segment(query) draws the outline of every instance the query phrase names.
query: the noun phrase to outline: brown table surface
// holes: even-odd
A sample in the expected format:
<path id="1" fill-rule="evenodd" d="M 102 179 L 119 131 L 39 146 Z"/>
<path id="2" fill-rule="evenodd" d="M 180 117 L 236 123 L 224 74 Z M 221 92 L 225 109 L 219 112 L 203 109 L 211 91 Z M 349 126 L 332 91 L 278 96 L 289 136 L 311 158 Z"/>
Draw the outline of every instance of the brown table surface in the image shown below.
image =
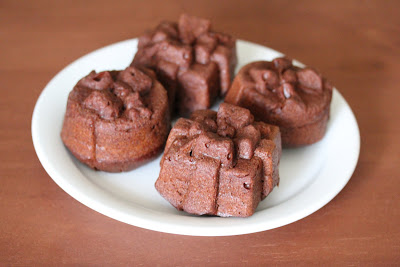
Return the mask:
<path id="1" fill-rule="evenodd" d="M 203 1 L 196 3 L 189 1 L 96 1 L 83 3 L 68 1 L 3 1 L 0 5 L 0 79 L 2 95 L 0 103 L 0 265 L 57 265 L 61 264 L 98 265 L 223 265 L 227 266 L 273 264 L 338 264 L 353 265 L 400 264 L 400 171 L 400 128 L 399 124 L 400 72 L 400 2 L 392 1 L 263 1 Z M 197 237 L 173 235 L 142 229 L 108 218 L 79 203 L 55 184 L 42 167 L 33 148 L 30 129 L 32 112 L 38 96 L 49 80 L 65 66 L 88 52 L 109 44 L 138 36 L 162 19 L 176 20 L 182 11 L 212 19 L 216 29 L 230 33 L 237 37 L 271 47 L 318 69 L 338 88 L 351 106 L 357 118 L 361 134 L 361 150 L 358 165 L 349 183 L 331 202 L 315 213 L 297 222 L 272 230 L 239 236 L 217 237 Z"/>

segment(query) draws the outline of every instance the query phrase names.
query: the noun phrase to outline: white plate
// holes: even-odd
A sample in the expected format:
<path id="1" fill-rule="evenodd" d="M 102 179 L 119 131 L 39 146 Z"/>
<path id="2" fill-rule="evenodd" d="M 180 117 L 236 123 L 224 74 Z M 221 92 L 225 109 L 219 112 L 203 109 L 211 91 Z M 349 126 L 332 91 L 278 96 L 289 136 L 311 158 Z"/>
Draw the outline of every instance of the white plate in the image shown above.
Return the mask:
<path id="1" fill-rule="evenodd" d="M 60 139 L 60 135 L 68 94 L 79 79 L 87 74 L 93 69 L 97 71 L 117 69 L 122 69 L 129 65 L 136 50 L 137 40 L 133 39 L 114 44 L 95 51 L 77 60 L 65 68 L 54 77 L 43 90 L 35 107 L 32 120 L 32 136 L 35 149 L 39 159 L 46 171 L 59 186 L 73 197 L 85 205 L 103 214 L 120 221 L 143 228 L 164 232 L 186 235 L 211 236 L 237 235 L 267 230 L 289 224 L 305 217 L 321 208 L 336 196 L 350 179 L 358 160 L 360 145 L 359 129 L 355 118 L 349 106 L 337 90 L 334 90 L 331 108 L 331 118 L 328 125 L 328 130 L 323 140 L 313 145 L 302 148 L 284 150 L 280 165 L 280 185 L 265 200 L 260 203 L 254 215 L 248 218 L 235 218 L 203 217 L 193 216 L 176 210 L 158 194 L 154 187 L 159 171 L 160 157 L 134 171 L 116 174 L 94 171 L 80 163 L 68 152 Z M 270 60 L 282 54 L 266 47 L 243 41 L 237 41 L 239 63 L 237 69 L 249 62 L 262 59 Z"/>

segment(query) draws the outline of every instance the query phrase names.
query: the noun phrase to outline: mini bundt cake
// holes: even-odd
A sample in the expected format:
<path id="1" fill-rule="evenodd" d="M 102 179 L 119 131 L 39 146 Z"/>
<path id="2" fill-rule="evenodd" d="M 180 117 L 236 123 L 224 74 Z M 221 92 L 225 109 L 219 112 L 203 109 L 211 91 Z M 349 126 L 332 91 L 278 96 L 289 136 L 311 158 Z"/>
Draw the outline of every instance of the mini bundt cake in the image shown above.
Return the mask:
<path id="1" fill-rule="evenodd" d="M 147 69 L 139 69 L 132 66 L 122 71 L 106 71 L 98 73 L 93 71 L 88 75 L 80 80 L 69 94 L 61 135 L 62 140 L 65 145 L 76 158 L 90 167 L 99 170 L 114 172 L 128 171 L 142 164 L 160 153 L 163 148 L 170 129 L 170 118 L 167 93 L 163 86 L 156 80 L 154 72 Z"/>
<path id="2" fill-rule="evenodd" d="M 170 22 L 162 22 L 152 31 L 139 38 L 138 49 L 131 66 L 144 66 L 155 70 L 159 80 L 168 91 L 171 108 L 176 103 L 175 107 L 180 115 L 186 115 L 195 110 L 205 109 L 210 107 L 218 95 L 225 95 L 230 85 L 236 63 L 236 41 L 229 35 L 212 31 L 210 20 L 203 19 L 182 14 L 178 23 Z"/>
<path id="3" fill-rule="evenodd" d="M 322 139 L 326 131 L 327 123 L 329 117 L 332 94 L 332 86 L 316 71 L 308 67 L 303 69 L 292 65 L 292 61 L 286 58 L 276 58 L 271 62 L 265 61 L 253 62 L 246 65 L 241 69 L 235 78 L 225 98 L 225 102 L 233 104 L 249 109 L 255 117 L 255 119 L 279 126 L 282 137 L 282 143 L 284 147 L 290 147 L 306 145 L 314 143 Z"/>
<path id="4" fill-rule="evenodd" d="M 161 171 L 155 186 L 159 193 L 176 208 L 192 214 L 244 217 L 251 216 L 261 200 L 265 198 L 279 182 L 279 173 L 278 169 L 281 153 L 281 139 L 278 127 L 261 122 L 254 122 L 253 116 L 249 110 L 222 102 L 218 111 L 206 110 L 196 111 L 191 115 L 191 119 L 180 118 L 170 132 L 161 163 Z"/>

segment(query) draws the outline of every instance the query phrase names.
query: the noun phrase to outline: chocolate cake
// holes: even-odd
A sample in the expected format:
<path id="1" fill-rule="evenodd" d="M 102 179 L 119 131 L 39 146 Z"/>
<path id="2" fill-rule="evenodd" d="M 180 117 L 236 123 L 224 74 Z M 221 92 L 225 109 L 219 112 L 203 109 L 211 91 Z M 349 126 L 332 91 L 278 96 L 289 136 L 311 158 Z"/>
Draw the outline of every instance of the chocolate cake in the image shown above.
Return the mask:
<path id="1" fill-rule="evenodd" d="M 224 96 L 230 86 L 237 60 L 235 39 L 228 35 L 211 30 L 211 24 L 209 20 L 182 14 L 178 22 L 162 22 L 155 29 L 139 38 L 138 49 L 131 66 L 144 66 L 155 70 L 158 78 L 167 90 L 171 107 L 175 107 L 180 115 L 186 115 L 195 110 L 205 109 L 210 107 L 218 95 Z"/>
<path id="2" fill-rule="evenodd" d="M 330 106 L 332 95 L 332 86 L 316 71 L 311 68 L 300 68 L 292 65 L 292 61 L 286 58 L 276 58 L 272 62 L 264 61 L 253 62 L 244 66 L 239 72 L 235 78 L 225 98 L 225 102 L 248 108 L 255 117 L 255 119 L 279 126 L 282 137 L 282 143 L 284 147 L 289 147 L 306 145 L 314 143 L 320 140 L 324 136 L 326 129 L 330 111 Z"/>
<path id="3" fill-rule="evenodd" d="M 190 119 L 180 118 L 170 132 L 161 163 L 161 171 L 155 185 L 158 192 L 176 208 L 194 214 L 201 215 L 206 214 L 210 215 L 244 217 L 251 216 L 261 200 L 265 198 L 279 182 L 279 173 L 278 169 L 281 153 L 281 139 L 278 127 L 261 122 L 254 122 L 253 116 L 249 110 L 222 102 L 218 111 L 206 110 L 194 111 Z"/>
<path id="4" fill-rule="evenodd" d="M 140 69 L 133 67 L 129 67 L 122 71 L 106 71 L 98 73 L 93 71 L 88 75 L 80 80 L 69 94 L 65 116 L 61 134 L 62 141 L 74 156 L 79 160 L 94 169 L 112 172 L 118 172 L 130 170 L 142 164 L 162 152 L 170 127 L 170 118 L 167 93 L 163 86 L 156 80 L 154 72 L 147 69 Z"/>

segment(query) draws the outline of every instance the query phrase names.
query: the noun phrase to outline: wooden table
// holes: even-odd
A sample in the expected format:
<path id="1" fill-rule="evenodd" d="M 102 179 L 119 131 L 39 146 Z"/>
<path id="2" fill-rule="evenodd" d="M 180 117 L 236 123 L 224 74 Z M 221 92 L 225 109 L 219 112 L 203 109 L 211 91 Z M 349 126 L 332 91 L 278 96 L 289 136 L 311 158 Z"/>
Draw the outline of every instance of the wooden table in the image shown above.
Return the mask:
<path id="1" fill-rule="evenodd" d="M 203 1 L 194 4 L 188 1 L 148 1 L 138 2 L 102 1 L 81 3 L 69 1 L 10 1 L 2 0 L 0 5 L 0 79 L 2 93 L 0 103 L 0 265 L 133 265 L 201 266 L 206 264 L 226 266 L 280 264 L 286 265 L 301 264 L 373 265 L 386 264 L 400 264 L 400 128 L 399 124 L 400 88 L 400 2 L 392 1 L 271 1 Z M 176 20 L 182 11 L 212 19 L 215 28 L 232 34 L 237 37 L 271 47 L 318 69 L 334 83 L 351 106 L 357 118 L 361 134 L 361 151 L 358 165 L 352 178 L 342 192 L 323 208 L 302 220 L 280 228 L 253 234 L 225 237 L 193 237 L 168 234 L 141 229 L 106 217 L 77 202 L 54 183 L 44 170 L 37 158 L 31 140 L 31 116 L 37 98 L 48 81 L 65 66 L 79 57 L 93 50 L 112 43 L 138 36 L 162 19 Z"/>

